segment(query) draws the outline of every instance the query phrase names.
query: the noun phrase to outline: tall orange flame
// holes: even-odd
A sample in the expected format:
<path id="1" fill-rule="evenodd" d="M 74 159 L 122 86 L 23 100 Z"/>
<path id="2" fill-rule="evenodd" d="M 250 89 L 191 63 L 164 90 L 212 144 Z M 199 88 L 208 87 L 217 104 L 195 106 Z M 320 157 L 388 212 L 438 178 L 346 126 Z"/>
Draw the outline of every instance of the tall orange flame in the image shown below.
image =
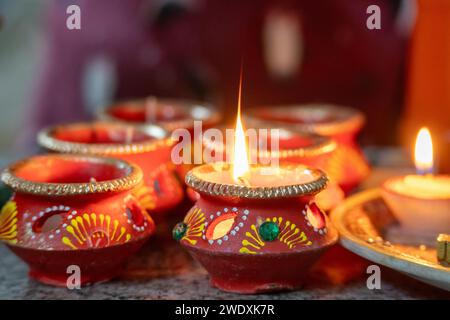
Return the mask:
<path id="1" fill-rule="evenodd" d="M 243 73 L 242 70 L 242 66 L 241 66 L 239 86 L 237 119 L 235 131 L 235 135 L 233 159 L 233 179 L 237 182 L 241 179 L 239 178 L 244 178 L 245 174 L 249 171 L 248 155 L 244 131 L 241 119 L 241 106 L 242 84 Z"/>

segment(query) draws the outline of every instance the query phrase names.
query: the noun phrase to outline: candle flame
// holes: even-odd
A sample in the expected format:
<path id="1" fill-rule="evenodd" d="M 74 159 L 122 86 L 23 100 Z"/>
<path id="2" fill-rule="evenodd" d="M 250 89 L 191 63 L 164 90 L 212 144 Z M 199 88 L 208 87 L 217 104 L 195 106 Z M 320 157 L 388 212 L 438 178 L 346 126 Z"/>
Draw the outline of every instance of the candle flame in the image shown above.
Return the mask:
<path id="1" fill-rule="evenodd" d="M 240 79 L 239 83 L 238 106 L 236 126 L 235 131 L 234 142 L 233 165 L 233 177 L 236 182 L 243 179 L 245 175 L 249 170 L 248 156 L 244 131 L 241 119 L 241 103 L 242 81 L 242 67 L 241 65 Z"/>
<path id="2" fill-rule="evenodd" d="M 421 173 L 431 173 L 433 169 L 433 146 L 430 132 L 427 127 L 422 127 L 419 132 L 416 139 L 415 148 L 415 162 L 416 170 Z"/>

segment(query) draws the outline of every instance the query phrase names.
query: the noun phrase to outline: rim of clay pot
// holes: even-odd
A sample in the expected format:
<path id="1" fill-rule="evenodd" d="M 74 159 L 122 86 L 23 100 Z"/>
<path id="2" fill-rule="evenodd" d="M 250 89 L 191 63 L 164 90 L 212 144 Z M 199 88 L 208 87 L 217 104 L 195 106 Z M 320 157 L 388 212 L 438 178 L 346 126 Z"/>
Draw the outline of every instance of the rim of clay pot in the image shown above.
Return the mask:
<path id="1" fill-rule="evenodd" d="M 138 128 L 128 125 L 109 122 L 84 122 L 64 124 L 48 127 L 41 130 L 37 136 L 37 141 L 40 146 L 52 151 L 63 153 L 90 154 L 103 155 L 119 155 L 134 154 L 153 151 L 162 146 L 169 146 L 173 145 L 175 141 L 170 137 L 168 137 L 167 131 L 160 127 L 155 125 L 150 125 L 144 128 Z M 107 128 L 110 127 L 119 130 L 133 130 L 130 132 L 137 132 L 148 137 L 148 139 L 126 143 L 90 143 L 62 140 L 53 136 L 58 131 L 84 129 L 94 129 L 103 127 Z"/>
<path id="2" fill-rule="evenodd" d="M 220 112 L 210 104 L 207 103 L 184 99 L 166 98 L 148 97 L 149 98 L 141 99 L 127 100 L 119 101 L 109 106 L 102 109 L 98 114 L 98 119 L 125 123 L 140 126 L 147 126 L 153 124 L 150 122 L 145 122 L 129 120 L 125 120 L 121 118 L 111 114 L 112 110 L 125 107 L 132 108 L 136 110 L 140 110 L 145 108 L 145 102 L 150 99 L 154 98 L 156 103 L 162 105 L 171 106 L 180 111 L 187 117 L 184 119 L 170 120 L 162 120 L 155 122 L 159 125 L 163 127 L 169 132 L 179 128 L 188 128 L 192 126 L 193 121 L 204 121 L 208 124 L 218 123 L 221 119 Z"/>
<path id="3" fill-rule="evenodd" d="M 291 170 L 302 168 L 308 170 L 317 178 L 309 182 L 269 187 L 251 186 L 236 184 L 208 181 L 201 177 L 201 170 L 222 170 L 226 170 L 231 171 L 232 165 L 222 162 L 202 165 L 194 168 L 187 173 L 185 179 L 186 184 L 200 193 L 213 196 L 249 199 L 277 199 L 291 197 L 313 195 L 324 189 L 328 183 L 328 179 L 324 172 L 318 169 L 310 168 L 304 165 L 290 164 L 280 164 L 279 167 L 284 169 Z"/>
<path id="4" fill-rule="evenodd" d="M 257 109 L 248 111 L 244 117 L 248 119 L 248 123 L 252 123 L 265 124 L 266 126 L 275 125 L 282 127 L 317 133 L 323 135 L 332 135 L 354 130 L 358 130 L 365 124 L 365 117 L 363 113 L 358 110 L 348 107 L 329 104 L 306 104 L 302 105 L 272 106 L 267 106 Z M 269 110 L 270 115 L 275 116 L 290 116 L 293 120 L 302 118 L 311 119 L 310 122 L 289 122 L 281 120 L 264 118 L 258 113 L 265 110 Z M 310 118 L 318 117 L 320 113 L 333 116 L 332 119 L 321 122 L 317 122 Z"/>
<path id="5" fill-rule="evenodd" d="M 261 153 L 254 150 L 250 150 L 251 153 L 257 153 L 259 157 L 266 157 L 268 158 L 275 157 L 283 159 L 294 157 L 311 157 L 331 152 L 335 150 L 337 146 L 335 141 L 328 137 L 319 135 L 312 132 L 308 132 L 286 128 L 277 128 L 282 132 L 293 138 L 297 136 L 304 138 L 311 139 L 312 141 L 311 145 L 303 147 L 297 147 L 286 149 L 281 149 L 278 151 L 273 152 L 269 150 Z M 219 149 L 211 140 L 204 137 L 204 146 L 212 150 L 218 151 Z M 223 127 L 218 130 L 222 131 L 228 128 Z M 255 130 L 266 128 L 259 127 Z"/>
<path id="6" fill-rule="evenodd" d="M 102 157 L 78 155 L 54 154 L 34 156 L 16 162 L 4 169 L 1 174 L 1 180 L 8 186 L 17 192 L 45 196 L 65 196 L 78 195 L 97 194 L 109 192 L 119 192 L 129 190 L 138 185 L 142 180 L 143 175 L 141 169 L 137 166 L 118 159 Z M 77 162 L 81 162 L 112 166 L 123 172 L 123 176 L 117 178 L 99 181 L 79 182 L 74 183 L 68 182 L 42 182 L 24 178 L 18 176 L 16 171 L 34 162 L 41 160 L 52 160 L 50 159 Z M 48 170 L 52 164 L 47 164 Z"/>

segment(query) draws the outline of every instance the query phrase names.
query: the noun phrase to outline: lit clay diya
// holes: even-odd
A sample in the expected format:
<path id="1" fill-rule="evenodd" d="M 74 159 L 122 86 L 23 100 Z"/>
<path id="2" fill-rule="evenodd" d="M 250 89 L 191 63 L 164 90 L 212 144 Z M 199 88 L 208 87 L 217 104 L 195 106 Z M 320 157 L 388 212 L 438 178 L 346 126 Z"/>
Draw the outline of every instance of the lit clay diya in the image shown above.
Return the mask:
<path id="1" fill-rule="evenodd" d="M 263 292 L 299 289 L 302 285 L 306 274 L 309 268 L 327 248 L 337 242 L 338 235 L 323 212 L 314 201 L 314 195 L 326 187 L 327 178 L 320 170 L 310 169 L 302 165 L 282 166 L 275 170 L 269 167 L 251 166 L 245 182 L 237 184 L 232 177 L 232 166 L 222 163 L 197 166 L 186 175 L 186 183 L 201 195 L 183 221 L 174 227 L 173 235 L 203 266 L 211 276 L 211 284 L 225 291 L 249 294 Z"/>
<path id="2" fill-rule="evenodd" d="M 269 163 L 271 159 L 277 158 L 279 163 L 288 164 L 301 164 L 326 171 L 328 160 L 336 149 L 336 144 L 332 139 L 314 134 L 280 128 L 277 131 L 277 148 L 273 149 L 271 131 L 267 129 L 267 136 L 259 135 L 260 138 L 266 137 L 255 144 L 250 146 L 249 152 L 255 157 L 255 163 Z M 327 188 L 316 196 L 317 201 L 320 207 L 326 211 L 332 210 L 344 197 L 344 194 L 340 187 L 333 181 L 329 181 Z M 225 159 L 229 153 L 232 154 L 232 150 L 231 146 L 228 147 L 219 140 L 212 139 L 206 135 L 203 139 L 204 147 L 208 154 L 215 155 L 221 153 Z M 196 199 L 197 195 L 192 190 L 188 190 L 188 194 L 192 199 Z M 221 129 L 222 133 L 225 135 L 225 130 Z M 257 133 L 259 129 L 255 129 Z"/>
<path id="3" fill-rule="evenodd" d="M 3 207 L 0 214 L 0 239 L 6 243 L 10 249 L 30 266 L 29 276 L 47 284 L 66 286 L 69 266 L 78 266 L 80 270 L 80 285 L 111 279 L 121 271 L 127 259 L 136 252 L 155 230 L 154 222 L 131 192 L 142 181 L 142 172 L 139 167 L 116 159 L 85 156 L 59 155 L 54 154 L 33 157 L 16 163 L 3 170 L 1 180 L 14 191 L 12 197 Z"/>
<path id="4" fill-rule="evenodd" d="M 317 105 L 305 105 L 278 107 L 264 107 L 256 109 L 248 114 L 247 119 L 247 124 L 265 124 L 266 127 L 284 127 L 295 130 L 299 130 L 307 132 L 313 132 L 320 135 L 329 137 L 338 143 L 335 151 L 328 159 L 324 169 L 329 177 L 340 185 L 343 190 L 347 193 L 359 185 L 361 181 L 365 179 L 369 173 L 369 166 L 362 153 L 356 141 L 357 135 L 363 126 L 365 121 L 364 115 L 360 112 L 350 108 L 319 104 Z"/>
<path id="5" fill-rule="evenodd" d="M 174 207 L 182 201 L 183 191 L 181 184 L 174 173 L 171 162 L 171 148 L 175 142 L 166 134 L 164 129 L 157 126 L 148 126 L 144 128 L 138 128 L 115 123 L 98 122 L 78 123 L 60 125 L 44 129 L 38 134 L 38 144 L 48 150 L 63 153 L 88 154 L 114 157 L 137 165 L 143 170 L 143 183 L 134 192 L 143 205 L 152 215 L 156 220 L 160 220 L 160 214 Z"/>

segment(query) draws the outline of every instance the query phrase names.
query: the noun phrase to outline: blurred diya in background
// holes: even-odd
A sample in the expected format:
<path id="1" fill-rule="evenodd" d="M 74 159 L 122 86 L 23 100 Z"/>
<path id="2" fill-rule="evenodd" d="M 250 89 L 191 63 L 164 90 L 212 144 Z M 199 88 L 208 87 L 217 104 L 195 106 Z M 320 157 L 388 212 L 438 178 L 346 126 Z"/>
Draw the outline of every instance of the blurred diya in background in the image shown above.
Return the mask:
<path id="1" fill-rule="evenodd" d="M 211 284 L 225 291 L 247 294 L 297 289 L 302 286 L 307 272 L 313 263 L 331 246 L 337 242 L 338 234 L 328 222 L 328 218 L 315 202 L 314 196 L 325 188 L 328 180 L 322 171 L 301 165 L 280 165 L 275 167 L 260 165 L 249 165 L 246 141 L 240 115 L 240 94 L 239 92 L 238 115 L 234 143 L 233 164 L 215 163 L 202 165 L 194 168 L 186 175 L 186 183 L 200 195 L 193 208 L 189 211 L 184 220 L 176 225 L 173 230 L 173 235 L 209 273 Z M 240 91 L 242 86 L 242 73 Z"/>
<path id="2" fill-rule="evenodd" d="M 249 143 L 249 153 L 255 163 L 269 163 L 272 159 L 276 159 L 280 164 L 301 164 L 326 171 L 326 167 L 328 160 L 336 149 L 336 144 L 332 139 L 314 134 L 284 129 L 262 131 L 255 127 L 255 136 L 257 141 L 254 143 Z M 344 198 L 344 194 L 341 188 L 333 181 L 329 181 L 327 187 L 322 191 L 316 195 L 316 200 L 320 207 L 326 211 L 331 210 Z M 226 158 L 228 154 L 232 154 L 233 150 L 226 144 L 209 136 L 204 136 L 203 143 L 207 154 L 211 154 L 213 157 Z M 194 193 L 190 191 L 190 197 Z M 224 133 L 225 129 L 220 130 Z"/>
<path id="3" fill-rule="evenodd" d="M 306 132 L 312 132 L 324 136 L 329 137 L 337 143 L 337 148 L 328 159 L 323 169 L 332 180 L 337 182 L 344 192 L 348 193 L 360 184 L 367 176 L 370 170 L 368 163 L 364 157 L 361 150 L 356 141 L 357 135 L 363 127 L 365 120 L 364 115 L 359 111 L 349 108 L 330 105 L 314 104 L 307 105 L 281 106 L 261 107 L 249 112 L 246 116 L 247 123 L 251 126 L 288 128 L 294 130 L 298 130 Z"/>
<path id="4" fill-rule="evenodd" d="M 171 148 L 175 142 L 167 134 L 165 130 L 158 126 L 152 125 L 141 128 L 116 123 L 100 122 L 92 122 L 88 123 L 82 123 L 64 124 L 43 129 L 38 135 L 38 144 L 48 150 L 62 153 L 85 154 L 108 156 L 124 160 L 139 166 L 143 172 L 142 184 L 133 191 L 143 206 L 157 221 L 161 219 L 161 213 L 169 210 L 181 202 L 183 198 L 183 190 L 181 184 L 175 174 L 171 159 Z"/>
<path id="5" fill-rule="evenodd" d="M 102 110 L 98 116 L 100 120 L 105 120 L 125 123 L 130 125 L 141 126 L 145 127 L 149 125 L 156 124 L 160 126 L 170 133 L 177 129 L 187 129 L 192 136 L 194 133 L 194 121 L 201 121 L 202 128 L 206 129 L 217 125 L 221 119 L 221 114 L 211 105 L 199 102 L 177 99 L 164 99 L 151 96 L 145 99 L 118 102 Z M 176 166 L 176 171 L 179 176 L 181 181 L 184 181 L 185 174 L 194 166 L 186 164 L 181 164 Z"/>
<path id="6" fill-rule="evenodd" d="M 75 265 L 80 267 L 81 285 L 111 279 L 121 271 L 128 258 L 137 251 L 155 230 L 154 222 L 133 194 L 133 190 L 143 181 L 141 168 L 116 159 L 88 156 L 52 154 L 32 157 L 11 165 L 2 172 L 1 179 L 5 184 L 13 189 L 14 193 L 8 202 L 3 206 L 0 216 L 0 238 L 10 249 L 30 266 L 29 275 L 36 280 L 52 285 L 65 286 L 68 278 L 68 266 Z"/>
<path id="7" fill-rule="evenodd" d="M 415 163 L 418 174 L 396 177 L 388 179 L 382 186 L 382 193 L 383 197 L 399 221 L 401 226 L 412 233 L 423 234 L 428 234 L 435 237 L 440 233 L 450 233 L 450 175 L 433 175 L 433 148 L 431 136 L 428 129 L 422 128 L 418 133 L 415 146 Z"/>
<path id="8" fill-rule="evenodd" d="M 180 128 L 184 128 L 193 132 L 194 125 L 194 121 L 201 121 L 204 128 L 212 127 L 220 122 L 221 118 L 220 113 L 210 105 L 204 103 L 192 101 L 175 99 L 164 99 L 153 97 L 149 97 L 145 99 L 125 101 L 114 104 L 102 110 L 99 115 L 99 119 L 123 122 L 134 125 L 142 126 L 156 124 L 171 132 L 176 129 Z"/>

